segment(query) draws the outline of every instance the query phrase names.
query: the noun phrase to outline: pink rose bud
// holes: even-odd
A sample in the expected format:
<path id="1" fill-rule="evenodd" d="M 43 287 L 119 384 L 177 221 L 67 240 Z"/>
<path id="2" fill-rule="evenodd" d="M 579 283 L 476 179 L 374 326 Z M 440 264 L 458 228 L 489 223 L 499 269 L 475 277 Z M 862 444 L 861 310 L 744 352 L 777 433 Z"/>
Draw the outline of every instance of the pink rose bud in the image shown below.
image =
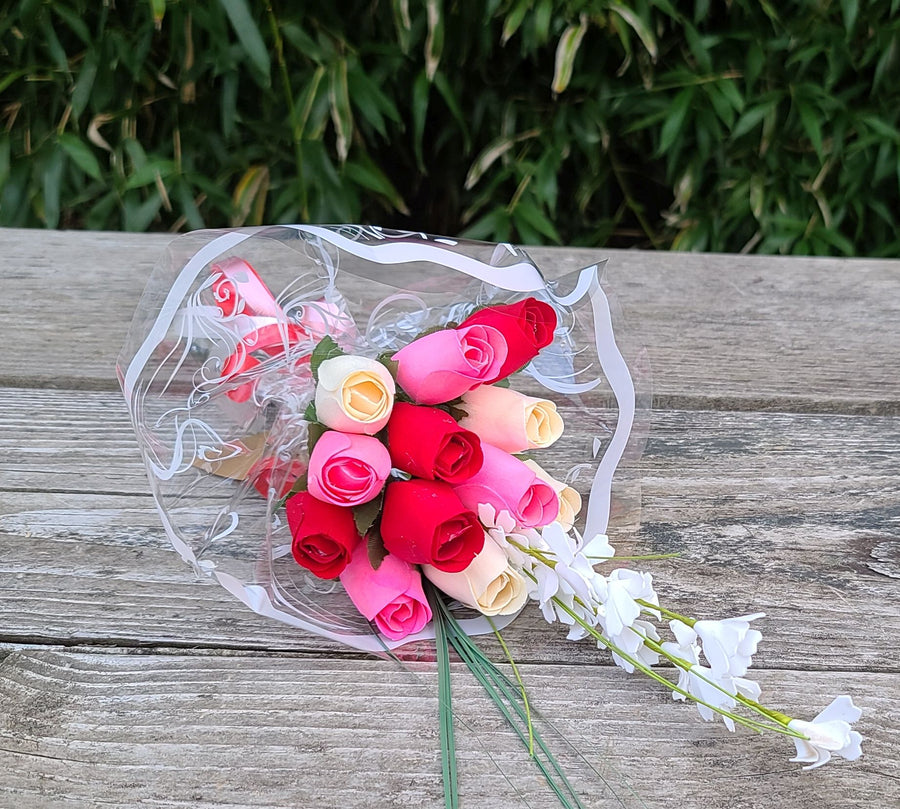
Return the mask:
<path id="1" fill-rule="evenodd" d="M 400 640 L 408 635 L 421 631 L 433 617 L 423 591 L 420 572 L 416 567 L 390 554 L 385 557 L 376 571 L 372 567 L 363 545 L 340 574 L 340 579 L 351 600 L 365 618 L 374 622 L 379 632 L 391 640 Z"/>
<path id="2" fill-rule="evenodd" d="M 463 328 L 441 330 L 418 338 L 393 355 L 392 359 L 398 363 L 397 383 L 417 404 L 437 404 L 449 401 L 495 377 L 506 359 L 507 348 L 505 339 L 499 330 L 488 326 L 475 325 Z"/>
<path id="3" fill-rule="evenodd" d="M 519 459 L 487 443 L 482 443 L 484 460 L 480 471 L 468 480 L 454 487 L 454 491 L 465 506 L 476 513 L 480 504 L 490 504 L 497 512 L 507 511 L 520 527 L 541 527 L 556 520 L 559 509 L 559 500 L 552 487 L 543 481 Z"/>
<path id="4" fill-rule="evenodd" d="M 378 439 L 369 436 L 327 431 L 315 443 L 309 460 L 308 477 L 308 492 L 321 501 L 344 507 L 353 507 L 374 499 L 383 487 L 391 469 L 391 462 L 388 450 Z"/>
<path id="5" fill-rule="evenodd" d="M 510 453 L 516 453 L 531 449 L 545 449 L 561 437 L 563 430 L 563 421 L 557 411 L 556 404 L 549 400 L 531 397 L 509 388 L 484 385 L 463 394 L 461 408 L 467 415 L 459 420 L 460 426 L 477 434 L 481 440 Z"/>

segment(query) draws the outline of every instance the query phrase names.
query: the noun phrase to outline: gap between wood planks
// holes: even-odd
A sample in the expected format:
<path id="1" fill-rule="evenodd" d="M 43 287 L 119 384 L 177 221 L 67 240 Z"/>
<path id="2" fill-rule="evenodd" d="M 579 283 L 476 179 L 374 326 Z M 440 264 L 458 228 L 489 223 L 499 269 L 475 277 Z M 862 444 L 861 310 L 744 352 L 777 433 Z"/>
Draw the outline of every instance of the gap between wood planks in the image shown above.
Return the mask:
<path id="1" fill-rule="evenodd" d="M 808 414 L 889 416 L 900 415 L 900 399 L 843 399 L 794 396 L 745 397 L 741 396 L 693 396 L 681 394 L 661 394 L 653 396 L 651 411 L 685 410 L 690 411 L 721 411 Z M 52 379 L 29 376 L 0 376 L 0 388 L 13 389 L 107 392 L 118 392 L 120 388 L 115 379 L 56 376 Z"/>

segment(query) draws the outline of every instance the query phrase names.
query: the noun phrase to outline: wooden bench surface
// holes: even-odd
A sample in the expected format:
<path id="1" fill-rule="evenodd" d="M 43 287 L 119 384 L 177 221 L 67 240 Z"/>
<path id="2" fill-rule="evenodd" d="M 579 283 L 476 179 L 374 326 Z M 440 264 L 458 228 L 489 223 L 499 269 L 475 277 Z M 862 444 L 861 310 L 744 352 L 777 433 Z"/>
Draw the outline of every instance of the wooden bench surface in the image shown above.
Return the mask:
<path id="1" fill-rule="evenodd" d="M 677 559 L 645 563 L 667 605 L 702 618 L 766 611 L 753 671 L 768 704 L 807 719 L 843 692 L 863 707 L 864 758 L 806 773 L 790 762 L 791 741 L 708 724 L 640 675 L 628 676 L 588 643 L 571 643 L 531 607 L 504 633 L 537 706 L 623 794 L 630 785 L 648 807 L 891 807 L 900 804 L 900 665 L 896 651 L 900 624 L 900 261 L 809 259 L 536 248 L 529 251 L 550 277 L 609 256 L 608 274 L 632 333 L 647 346 L 653 377 L 652 427 L 641 465 L 641 528 L 627 540 L 632 553 L 680 553 Z M 171 549 L 158 520 L 113 367 L 146 277 L 170 236 L 0 230 L 0 677 L 0 807 L 198 807 L 442 807 L 433 651 L 422 643 L 405 654 L 420 661 L 405 671 L 255 615 L 214 583 L 199 580 Z M 462 807 L 554 806 L 532 767 L 462 666 L 455 664 Z M 614 806 L 597 792 L 586 805 Z M 498 646 L 485 638 L 482 646 L 499 660 Z"/>

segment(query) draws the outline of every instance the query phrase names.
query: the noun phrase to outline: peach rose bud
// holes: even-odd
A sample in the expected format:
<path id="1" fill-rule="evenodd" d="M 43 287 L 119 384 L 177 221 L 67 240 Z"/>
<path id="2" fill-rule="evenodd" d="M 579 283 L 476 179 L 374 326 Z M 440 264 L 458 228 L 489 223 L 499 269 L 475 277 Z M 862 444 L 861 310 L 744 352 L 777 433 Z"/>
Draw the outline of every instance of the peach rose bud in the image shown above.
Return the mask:
<path id="1" fill-rule="evenodd" d="M 323 361 L 318 369 L 318 382 L 315 395 L 315 408 L 318 421 L 335 430 L 343 432 L 373 435 L 382 429 L 388 422 L 393 406 L 395 390 L 394 380 L 388 370 L 374 359 L 353 355 L 343 355 Z"/>
<path id="2" fill-rule="evenodd" d="M 530 449 L 542 449 L 550 446 L 562 436 L 564 425 L 556 406 L 552 401 L 527 396 L 513 389 L 493 386 L 482 386 L 463 394 L 461 408 L 467 415 L 459 420 L 460 426 L 477 434 L 481 440 L 510 453 L 518 453 Z"/>
<path id="3" fill-rule="evenodd" d="M 483 549 L 464 570 L 454 573 L 445 572 L 426 564 L 421 566 L 425 576 L 444 593 L 463 604 L 488 616 L 513 614 L 523 607 L 527 598 L 525 582 L 521 575 L 510 566 L 507 556 L 496 543 L 487 539 Z"/>
<path id="4" fill-rule="evenodd" d="M 563 529 L 567 532 L 573 527 L 574 521 L 582 507 L 582 498 L 578 491 L 564 483 L 554 478 L 533 460 L 525 460 L 525 465 L 534 472 L 536 476 L 553 488 L 559 499 L 559 511 L 556 521 L 562 525 Z"/>

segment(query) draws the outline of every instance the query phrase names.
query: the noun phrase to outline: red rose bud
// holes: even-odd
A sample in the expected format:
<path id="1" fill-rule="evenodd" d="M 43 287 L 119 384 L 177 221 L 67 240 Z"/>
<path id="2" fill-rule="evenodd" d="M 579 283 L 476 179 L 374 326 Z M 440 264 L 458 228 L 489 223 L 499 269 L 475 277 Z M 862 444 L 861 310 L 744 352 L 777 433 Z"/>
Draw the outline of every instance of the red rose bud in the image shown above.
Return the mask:
<path id="1" fill-rule="evenodd" d="M 506 377 L 522 368 L 536 356 L 540 350 L 551 343 L 557 323 L 556 313 L 550 305 L 534 298 L 530 297 L 517 303 L 487 307 L 472 314 L 460 324 L 460 328 L 473 325 L 489 326 L 495 328 L 503 334 L 507 342 L 508 352 L 499 374 L 486 382 L 490 383 Z"/>
<path id="2" fill-rule="evenodd" d="M 380 528 L 383 541 L 388 552 L 412 564 L 427 563 L 445 572 L 457 572 L 465 569 L 483 547 L 485 539 L 484 529 L 473 512 L 466 509 L 449 485 L 443 482 L 413 479 L 408 481 L 397 481 L 387 485 Z"/>
<path id="3" fill-rule="evenodd" d="M 288 494 L 298 478 L 306 472 L 307 467 L 305 463 L 298 459 L 286 460 L 271 456 L 262 459 L 252 467 L 248 475 L 253 482 L 254 488 L 264 497 L 268 497 L 270 489 L 275 489 L 275 498 L 283 498 Z"/>
<path id="4" fill-rule="evenodd" d="M 351 509 L 341 507 L 320 501 L 307 492 L 299 492 L 286 501 L 287 520 L 293 538 L 292 553 L 295 561 L 319 578 L 328 579 L 338 577 L 350 561 L 354 549 L 361 541 Z"/>
<path id="5" fill-rule="evenodd" d="M 455 484 L 466 480 L 479 471 L 484 460 L 480 440 L 476 434 L 463 428 L 447 413 L 441 409 L 396 402 L 388 423 L 387 441 L 392 463 L 395 467 L 416 477 L 432 480 L 439 479 Z"/>

